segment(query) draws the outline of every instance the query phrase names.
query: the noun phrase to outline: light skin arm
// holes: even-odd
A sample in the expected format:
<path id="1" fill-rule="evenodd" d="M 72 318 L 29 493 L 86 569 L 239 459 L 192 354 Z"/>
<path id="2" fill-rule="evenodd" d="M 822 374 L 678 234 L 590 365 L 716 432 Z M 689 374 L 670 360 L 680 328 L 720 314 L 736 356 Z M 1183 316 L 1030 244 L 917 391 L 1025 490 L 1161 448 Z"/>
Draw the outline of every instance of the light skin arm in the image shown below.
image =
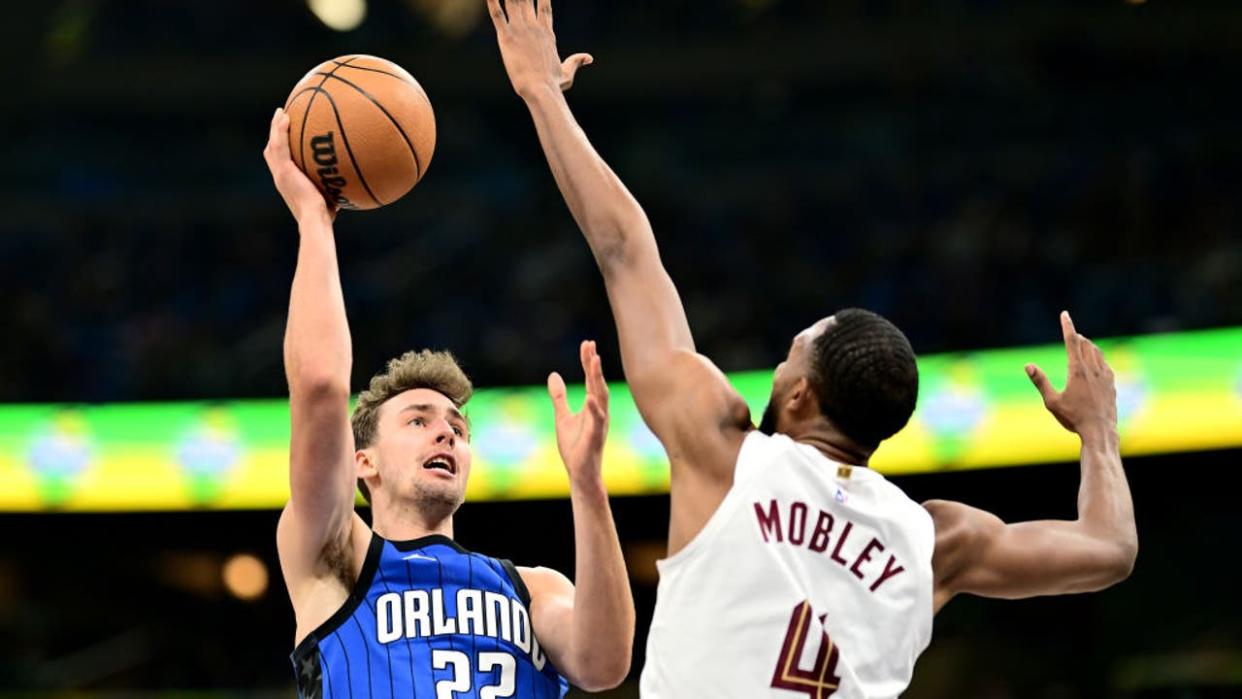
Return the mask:
<path id="1" fill-rule="evenodd" d="M 277 533 L 281 564 L 296 611 L 316 581 L 329 576 L 324 560 L 349 550 L 355 521 L 354 508 L 353 442 L 348 412 L 351 346 L 337 264 L 333 230 L 334 214 L 317 188 L 291 161 L 288 138 L 289 119 L 281 109 L 274 115 L 264 156 L 276 186 L 297 222 L 300 239 L 296 269 L 292 285 L 284 348 L 284 361 L 290 394 L 291 430 L 290 465 L 290 500 L 281 515 Z"/>
<path id="2" fill-rule="evenodd" d="M 1007 524 L 993 514 L 958 503 L 936 500 L 925 504 L 936 525 L 936 551 L 932 561 L 936 580 L 935 603 L 937 611 L 959 592 L 1008 599 L 1094 591 L 1106 588 L 1128 577 L 1136 560 L 1138 545 L 1132 500 L 1120 456 L 1116 419 L 1116 396 L 1114 376 L 1098 347 L 1076 331 L 1067 312 L 1061 316 L 1069 369 L 1065 390 L 1057 392 L 1037 365 L 1027 365 L 1027 372 L 1049 410 L 1065 428 L 1081 438 L 1081 478 L 1076 521 L 1036 521 Z"/>
<path id="3" fill-rule="evenodd" d="M 548 379 L 548 389 L 555 410 L 558 447 L 570 479 L 575 541 L 575 585 L 557 571 L 544 568 L 524 568 L 519 570 L 531 595 L 531 614 L 535 632 L 550 659 L 572 684 L 590 692 L 617 686 L 628 675 L 635 627 L 635 612 L 624 561 L 602 477 L 602 454 L 608 427 L 608 392 L 594 342 L 584 342 L 579 350 L 586 377 L 587 394 L 582 411 L 574 414 L 567 405 L 565 381 L 555 372 Z"/>
<path id="4" fill-rule="evenodd" d="M 747 406 L 717 367 L 697 353 L 678 292 L 663 266 L 650 223 L 640 205 L 595 150 L 576 121 L 562 94 L 572 83 L 578 68 L 593 62 L 587 54 L 576 54 L 562 62 L 557 53 L 550 0 L 510 0 L 502 7 L 500 0 L 488 0 L 504 63 L 515 90 L 527 104 L 552 173 L 603 274 L 619 336 L 626 379 L 643 418 L 665 446 L 673 466 L 673 497 L 696 484 L 714 491 L 729 487 L 739 445 L 751 423 Z M 684 480 L 682 464 L 708 477 L 707 484 L 698 479 Z"/>

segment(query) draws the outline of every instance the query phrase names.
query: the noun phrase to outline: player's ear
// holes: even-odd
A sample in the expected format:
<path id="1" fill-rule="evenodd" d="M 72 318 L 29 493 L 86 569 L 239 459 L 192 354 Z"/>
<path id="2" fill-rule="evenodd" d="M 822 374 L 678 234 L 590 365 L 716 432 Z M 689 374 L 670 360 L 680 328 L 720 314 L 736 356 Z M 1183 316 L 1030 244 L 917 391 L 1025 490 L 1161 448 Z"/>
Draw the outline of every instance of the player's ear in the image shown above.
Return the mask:
<path id="1" fill-rule="evenodd" d="M 378 475 L 378 469 L 376 461 L 376 455 L 370 447 L 361 449 L 355 451 L 355 469 L 357 478 L 363 479 Z"/>
<path id="2" fill-rule="evenodd" d="M 786 407 L 789 413 L 800 418 L 811 416 L 819 412 L 818 400 L 807 377 L 803 376 L 797 379 L 789 393 L 786 403 Z"/>

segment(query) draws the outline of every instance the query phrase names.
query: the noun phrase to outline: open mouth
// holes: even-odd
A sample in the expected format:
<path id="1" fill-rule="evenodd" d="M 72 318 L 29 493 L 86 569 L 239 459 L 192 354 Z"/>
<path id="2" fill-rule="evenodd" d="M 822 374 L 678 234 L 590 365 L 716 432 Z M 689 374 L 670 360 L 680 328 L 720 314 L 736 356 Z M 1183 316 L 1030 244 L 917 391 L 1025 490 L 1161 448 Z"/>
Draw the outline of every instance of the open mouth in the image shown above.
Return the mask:
<path id="1" fill-rule="evenodd" d="M 456 475 L 456 465 L 454 457 L 449 454 L 442 453 L 434 455 L 424 462 L 423 466 L 425 469 L 438 470 L 442 470 L 452 475 Z"/>

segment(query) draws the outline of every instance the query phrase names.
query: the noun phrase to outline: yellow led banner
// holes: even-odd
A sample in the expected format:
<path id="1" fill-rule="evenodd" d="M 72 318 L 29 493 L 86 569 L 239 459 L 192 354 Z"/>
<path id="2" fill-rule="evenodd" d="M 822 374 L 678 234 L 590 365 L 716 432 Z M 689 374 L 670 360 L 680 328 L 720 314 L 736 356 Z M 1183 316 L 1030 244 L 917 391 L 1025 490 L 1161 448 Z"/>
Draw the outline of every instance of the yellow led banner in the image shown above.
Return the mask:
<path id="1" fill-rule="evenodd" d="M 0 511 L 72 511 L 276 508 L 287 498 L 288 407 L 285 400 L 97 405 L 0 405 Z M 1066 370 L 1063 347 L 1043 346 L 922 357 L 919 407 L 909 426 L 882 446 L 872 464 L 881 472 L 896 474 L 1076 460 L 1078 443 L 1046 411 L 1022 369 L 1027 362 L 1037 362 L 1060 387 Z M 1242 328 L 1105 340 L 1100 343 L 1116 372 L 1123 452 L 1130 455 L 1242 446 Z M 480 390 L 469 405 L 475 461 L 467 496 L 474 500 L 562 497 L 568 486 L 555 446 L 551 407 L 542 387 Z M 667 466 L 660 444 L 643 424 L 624 385 L 615 384 L 612 395 L 612 426 L 604 464 L 608 485 L 614 495 L 666 492 Z M 767 401 L 771 372 L 742 372 L 729 376 L 758 417 Z M 582 387 L 570 387 L 570 405 L 581 405 Z"/>

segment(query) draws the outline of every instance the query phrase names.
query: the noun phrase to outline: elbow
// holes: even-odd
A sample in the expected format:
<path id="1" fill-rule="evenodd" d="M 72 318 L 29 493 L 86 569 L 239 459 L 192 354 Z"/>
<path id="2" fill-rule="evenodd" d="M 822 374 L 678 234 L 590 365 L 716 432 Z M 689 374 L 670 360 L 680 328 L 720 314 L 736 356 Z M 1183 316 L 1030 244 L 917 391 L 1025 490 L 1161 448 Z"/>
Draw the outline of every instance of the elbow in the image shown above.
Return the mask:
<path id="1" fill-rule="evenodd" d="M 625 262 L 629 257 L 627 239 L 623 229 L 614 222 L 597 222 L 588 227 L 597 232 L 593 237 L 592 253 L 601 272 L 607 277 L 620 268 L 624 267 Z"/>
<path id="2" fill-rule="evenodd" d="M 1138 550 L 1137 540 L 1135 539 L 1120 546 L 1113 567 L 1113 573 L 1115 577 L 1114 584 L 1119 583 L 1129 578 L 1132 574 L 1136 563 Z"/>
<path id="3" fill-rule="evenodd" d="M 574 684 L 584 691 L 597 692 L 615 688 L 625 681 L 629 674 L 631 667 L 633 628 L 631 624 L 629 634 L 619 634 L 605 645 L 589 649 L 581 649 L 576 655 L 574 678 Z"/>
<path id="4" fill-rule="evenodd" d="M 640 209 L 632 213 L 609 213 L 589 218 L 583 227 L 591 246 L 596 263 L 606 277 L 631 265 L 642 256 L 644 236 L 635 233 L 650 228 L 644 213 Z"/>
<path id="5" fill-rule="evenodd" d="M 348 400 L 350 393 L 349 385 L 351 362 L 349 355 L 334 356 L 330 353 L 314 355 L 292 351 L 286 340 L 285 357 L 286 376 L 291 398 L 298 400 L 305 400 L 313 403 L 327 401 Z"/>
<path id="6" fill-rule="evenodd" d="M 1091 586 L 1097 590 L 1101 590 L 1118 584 L 1128 579 L 1133 573 L 1137 556 L 1137 542 L 1129 542 L 1116 544 L 1111 553 L 1101 563 L 1097 585 Z"/>
<path id="7" fill-rule="evenodd" d="M 575 684 L 581 689 L 588 692 L 599 692 L 615 688 L 625 681 L 629 673 L 631 662 L 630 654 L 628 650 L 622 654 L 608 654 L 604 657 L 596 658 L 587 663 L 580 674 Z"/>
<path id="8" fill-rule="evenodd" d="M 288 375 L 290 394 L 295 400 L 308 402 L 314 404 L 331 402 L 335 403 L 343 401 L 348 402 L 350 394 L 348 379 L 338 375 L 334 372 L 312 372 L 302 371 Z"/>

